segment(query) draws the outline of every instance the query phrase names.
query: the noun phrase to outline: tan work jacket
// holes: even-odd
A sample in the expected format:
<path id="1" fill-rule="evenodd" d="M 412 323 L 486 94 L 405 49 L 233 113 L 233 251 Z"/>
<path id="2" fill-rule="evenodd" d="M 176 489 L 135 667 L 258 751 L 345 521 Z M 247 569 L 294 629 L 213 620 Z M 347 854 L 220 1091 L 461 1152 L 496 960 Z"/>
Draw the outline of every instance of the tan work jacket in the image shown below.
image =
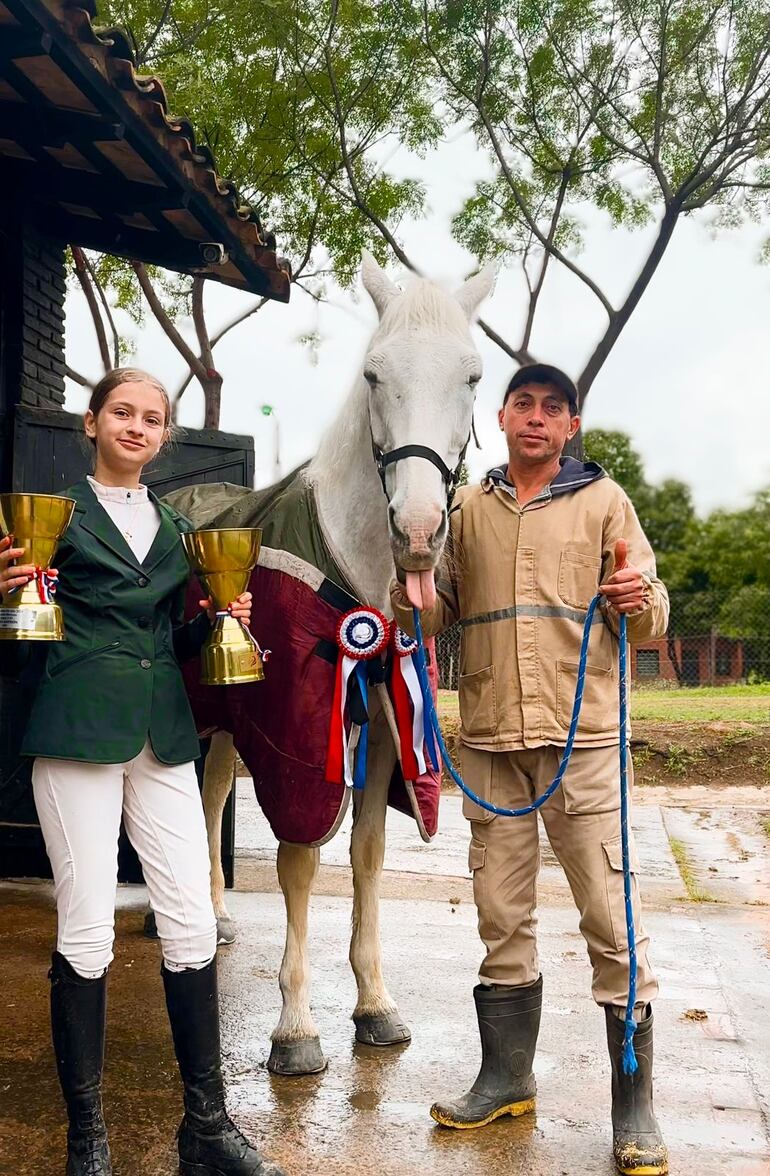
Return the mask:
<path id="1" fill-rule="evenodd" d="M 614 543 L 622 537 L 629 543 L 628 562 L 646 575 L 644 610 L 628 617 L 629 642 L 636 643 L 665 635 L 670 605 L 664 584 L 657 579 L 654 555 L 626 493 L 600 471 L 594 480 L 566 492 L 554 481 L 552 492 L 521 507 L 511 492 L 487 479 L 479 485 L 461 488 L 450 516 L 450 534 L 435 606 L 422 612 L 423 634 L 433 636 L 459 620 L 462 627 L 459 691 L 462 742 L 480 749 L 510 751 L 566 742 L 575 692 L 582 629 L 588 604 L 614 569 Z M 608 746 L 619 741 L 618 694 L 618 615 L 605 605 L 596 613 L 589 646 L 583 703 L 575 747 Z M 400 583 L 394 581 L 390 592 L 396 621 L 408 632 L 413 632 L 412 609 Z"/>

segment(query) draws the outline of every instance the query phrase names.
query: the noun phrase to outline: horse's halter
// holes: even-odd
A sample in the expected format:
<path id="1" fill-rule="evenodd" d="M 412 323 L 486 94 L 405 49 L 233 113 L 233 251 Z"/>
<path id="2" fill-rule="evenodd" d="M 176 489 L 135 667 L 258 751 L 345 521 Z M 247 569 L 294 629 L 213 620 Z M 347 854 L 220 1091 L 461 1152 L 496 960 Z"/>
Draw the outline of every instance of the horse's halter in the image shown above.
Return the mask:
<path id="1" fill-rule="evenodd" d="M 388 452 L 383 452 L 375 443 L 372 436 L 372 450 L 376 466 L 386 498 L 390 501 L 386 485 L 386 467 L 408 457 L 417 457 L 427 460 L 437 467 L 445 484 L 447 497 L 446 508 L 448 513 L 452 503 L 460 477 L 462 467 L 470 439 L 470 434 L 460 453 L 456 467 L 452 471 L 438 453 L 429 447 L 413 444 L 402 446 Z"/>

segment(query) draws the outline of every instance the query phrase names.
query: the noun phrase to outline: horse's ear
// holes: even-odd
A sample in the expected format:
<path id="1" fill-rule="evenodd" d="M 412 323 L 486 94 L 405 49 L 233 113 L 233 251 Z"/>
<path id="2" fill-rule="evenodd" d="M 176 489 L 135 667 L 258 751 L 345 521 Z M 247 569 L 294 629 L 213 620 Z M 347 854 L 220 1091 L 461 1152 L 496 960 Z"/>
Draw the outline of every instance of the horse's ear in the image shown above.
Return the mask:
<path id="1" fill-rule="evenodd" d="M 363 283 L 365 288 L 371 297 L 381 318 L 391 300 L 396 296 L 400 296 L 401 292 L 398 288 L 390 279 L 371 253 L 364 249 L 362 253 L 361 274 Z"/>
<path id="2" fill-rule="evenodd" d="M 480 304 L 493 290 L 497 274 L 497 266 L 490 263 L 466 281 L 455 296 L 470 321 Z"/>

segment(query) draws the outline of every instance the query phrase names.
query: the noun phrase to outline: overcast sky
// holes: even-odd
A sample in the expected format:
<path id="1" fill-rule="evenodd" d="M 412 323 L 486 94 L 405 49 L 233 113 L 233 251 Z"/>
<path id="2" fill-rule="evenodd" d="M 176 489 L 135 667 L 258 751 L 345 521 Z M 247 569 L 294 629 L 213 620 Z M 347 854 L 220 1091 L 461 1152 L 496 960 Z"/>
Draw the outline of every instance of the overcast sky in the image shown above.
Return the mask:
<path id="1" fill-rule="evenodd" d="M 681 223 L 655 277 L 592 388 L 584 415 L 584 426 L 623 429 L 642 455 L 649 481 L 675 476 L 691 485 L 699 511 L 744 505 L 755 491 L 770 483 L 770 269 L 756 262 L 763 234 L 755 225 L 714 239 L 702 221 Z M 280 460 L 283 473 L 313 453 L 349 390 L 377 318 L 366 294 L 332 291 L 334 305 L 319 307 L 295 289 L 289 307 L 273 302 L 229 336 L 215 351 L 217 367 L 225 376 L 221 428 L 255 436 L 259 485 L 273 480 L 273 422 L 259 413 L 262 403 L 275 405 L 280 433 Z M 452 240 L 448 222 L 489 164 L 465 135 L 420 161 L 402 151 L 387 161 L 390 169 L 421 177 L 428 187 L 428 211 L 423 221 L 402 224 L 399 235 L 408 253 L 427 275 L 455 288 L 473 268 L 473 259 Z M 538 314 L 532 350 L 576 376 L 599 337 L 605 316 L 591 292 L 561 267 L 553 263 Z M 638 270 L 653 230 L 631 233 L 614 229 L 589 209 L 585 249 L 579 261 L 616 305 Z M 469 450 L 470 475 L 477 476 L 503 456 L 494 414 L 513 363 L 475 328 L 485 367 L 475 415 L 482 451 Z M 137 343 L 133 361 L 159 375 L 173 392 L 185 373 L 180 359 L 148 314 L 148 325 L 140 330 L 123 318 L 122 327 Z M 481 313 L 502 336 L 518 344 L 523 321 L 524 293 L 520 275 L 514 269 L 500 272 L 496 288 Z M 69 364 L 95 378 L 100 373 L 93 331 L 82 297 L 71 294 L 67 306 L 67 351 Z M 207 283 L 207 311 L 212 330 L 227 321 L 253 298 Z M 202 395 L 194 382 L 185 394 L 180 422 L 194 428 L 202 424 Z M 317 366 L 297 338 L 317 329 L 322 337 Z M 88 399 L 83 389 L 68 384 L 67 409 L 81 412 Z"/>

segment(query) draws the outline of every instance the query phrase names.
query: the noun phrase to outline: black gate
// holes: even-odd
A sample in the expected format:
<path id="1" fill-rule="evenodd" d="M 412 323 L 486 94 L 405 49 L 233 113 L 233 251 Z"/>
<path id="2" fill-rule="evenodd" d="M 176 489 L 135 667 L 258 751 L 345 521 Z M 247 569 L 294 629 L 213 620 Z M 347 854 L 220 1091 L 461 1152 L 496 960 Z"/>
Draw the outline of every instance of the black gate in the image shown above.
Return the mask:
<path id="1" fill-rule="evenodd" d="M 31 701 L 15 680 L 0 677 L 0 877 L 50 877 L 50 869 L 35 811 L 30 781 L 31 761 L 20 758 L 19 747 Z M 90 446 L 83 438 L 82 417 L 56 410 L 47 410 L 18 405 L 14 413 L 13 449 L 11 486 L 2 489 L 43 493 L 61 493 L 90 469 Z M 145 470 L 144 480 L 158 496 L 185 485 L 224 481 L 252 487 L 254 479 L 253 438 L 207 430 L 188 430 Z M 226 884 L 233 885 L 235 788 L 224 813 L 222 855 Z M 141 871 L 132 847 L 122 838 L 119 859 L 119 876 L 122 881 L 141 881 Z"/>

